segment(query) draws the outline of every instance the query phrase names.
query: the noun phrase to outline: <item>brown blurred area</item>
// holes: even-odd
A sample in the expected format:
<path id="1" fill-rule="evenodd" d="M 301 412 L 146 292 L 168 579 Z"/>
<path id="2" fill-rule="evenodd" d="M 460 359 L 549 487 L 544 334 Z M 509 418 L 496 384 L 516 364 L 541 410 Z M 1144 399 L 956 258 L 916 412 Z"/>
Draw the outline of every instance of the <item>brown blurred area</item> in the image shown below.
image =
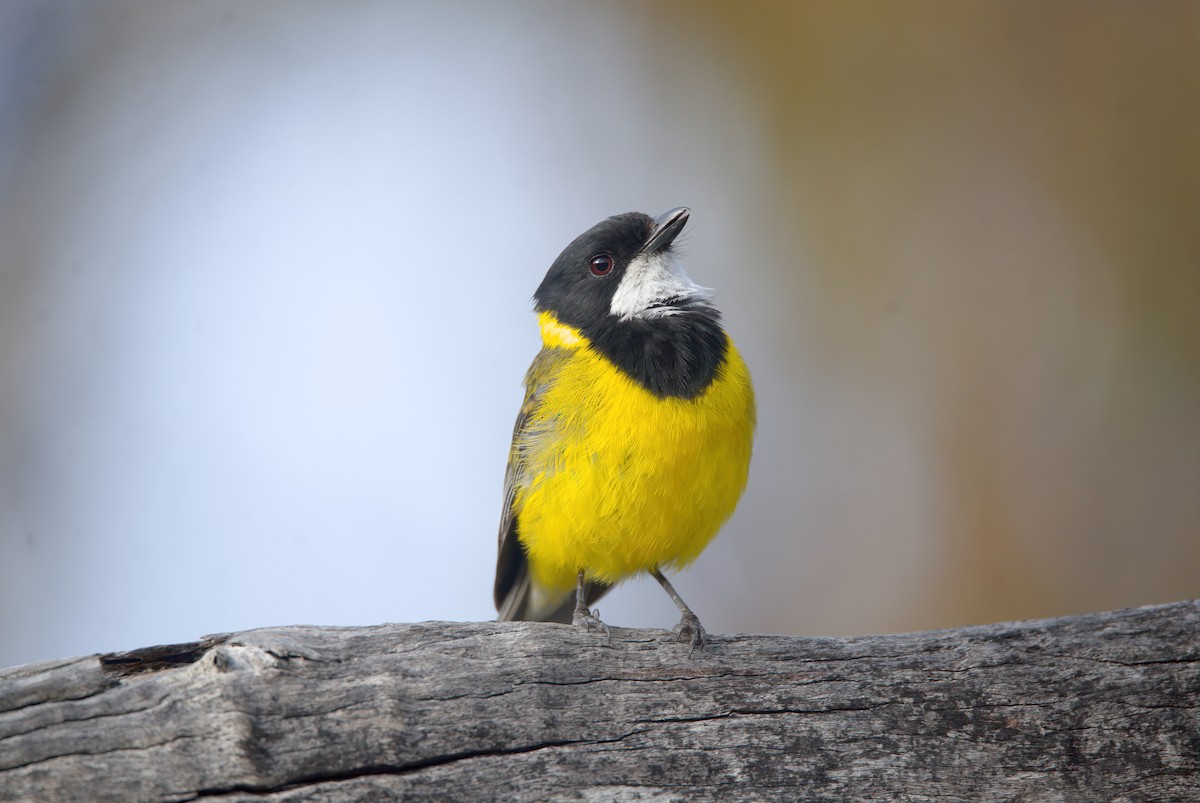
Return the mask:
<path id="1" fill-rule="evenodd" d="M 723 46 L 768 133 L 773 176 L 763 234 L 772 240 L 770 281 L 790 300 L 798 342 L 775 343 L 780 354 L 799 351 L 804 369 L 789 378 L 807 399 L 819 399 L 826 381 L 867 401 L 866 416 L 887 421 L 911 439 L 920 460 L 929 533 L 914 532 L 912 521 L 888 522 L 889 496 L 915 487 L 871 466 L 869 445 L 834 473 L 842 484 L 818 480 L 841 512 L 802 520 L 820 532 L 795 533 L 785 520 L 756 520 L 752 527 L 807 543 L 786 557 L 769 545 L 745 561 L 763 566 L 783 557 L 778 573 L 794 576 L 789 603 L 760 611 L 773 630 L 831 632 L 943 626 L 1156 602 L 1200 595 L 1200 6 L 1193 2 L 705 3 L 657 8 L 655 31 L 689 18 Z M 853 431 L 816 437 L 812 448 L 846 447 Z M 785 486 L 797 476 L 764 478 L 761 464 L 754 479 Z M 824 504 L 797 486 L 808 504 Z M 853 514 L 856 502 L 876 513 Z"/>

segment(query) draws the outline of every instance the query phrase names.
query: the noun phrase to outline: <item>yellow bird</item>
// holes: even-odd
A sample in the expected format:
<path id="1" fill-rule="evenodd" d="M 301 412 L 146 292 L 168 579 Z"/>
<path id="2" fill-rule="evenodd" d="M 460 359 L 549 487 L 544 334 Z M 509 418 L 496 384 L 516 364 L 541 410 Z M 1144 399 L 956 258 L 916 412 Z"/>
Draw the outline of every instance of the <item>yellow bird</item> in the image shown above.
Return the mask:
<path id="1" fill-rule="evenodd" d="M 695 284 L 684 271 L 672 245 L 689 218 L 688 208 L 676 208 L 655 219 L 638 212 L 609 217 L 573 240 L 553 263 L 534 296 L 543 347 L 527 371 L 525 399 L 517 419 L 506 474 L 494 595 L 501 620 L 572 621 L 578 626 L 608 631 L 590 606 L 614 584 L 639 572 L 649 572 L 663 587 L 683 613 L 676 637 L 702 649 L 707 638 L 703 627 L 663 574 L 665 568 L 682 568 L 698 556 L 734 510 L 747 482 L 755 424 L 754 396 L 748 369 L 723 327 L 709 291 Z"/>

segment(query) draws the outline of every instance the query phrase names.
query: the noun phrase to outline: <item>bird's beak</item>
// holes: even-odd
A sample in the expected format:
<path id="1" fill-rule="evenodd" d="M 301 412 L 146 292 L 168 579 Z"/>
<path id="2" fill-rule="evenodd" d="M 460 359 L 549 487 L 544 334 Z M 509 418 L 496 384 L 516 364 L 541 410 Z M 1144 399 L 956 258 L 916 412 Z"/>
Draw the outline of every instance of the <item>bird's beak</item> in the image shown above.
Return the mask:
<path id="1" fill-rule="evenodd" d="M 686 207 L 677 207 L 663 214 L 656 219 L 652 230 L 641 250 L 645 254 L 655 254 L 668 248 L 684 227 L 688 219 L 690 209 Z"/>

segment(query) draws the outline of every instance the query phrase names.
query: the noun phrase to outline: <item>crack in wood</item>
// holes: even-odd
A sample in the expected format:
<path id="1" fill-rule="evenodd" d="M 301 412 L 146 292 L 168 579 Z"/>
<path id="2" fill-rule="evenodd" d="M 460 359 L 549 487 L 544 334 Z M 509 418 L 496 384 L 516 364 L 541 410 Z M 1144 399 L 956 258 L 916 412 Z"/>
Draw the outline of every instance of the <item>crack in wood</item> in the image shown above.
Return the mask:
<path id="1" fill-rule="evenodd" d="M 107 674 L 116 677 L 127 677 L 133 675 L 181 667 L 198 661 L 211 649 L 225 642 L 226 637 L 207 637 L 199 641 L 149 647 L 125 652 L 104 654 L 99 657 L 101 669 Z"/>
<path id="2" fill-rule="evenodd" d="M 507 748 L 464 751 L 430 757 L 420 761 L 398 764 L 380 764 L 353 768 L 342 772 L 317 774 L 280 784 L 239 784 L 198 790 L 193 798 L 225 796 L 235 792 L 264 795 L 378 776 L 404 776 L 465 761 L 483 758 L 496 758 L 533 753 L 540 751 L 564 747 L 600 745 L 617 743 L 646 731 L 637 730 L 611 739 L 555 740 Z"/>

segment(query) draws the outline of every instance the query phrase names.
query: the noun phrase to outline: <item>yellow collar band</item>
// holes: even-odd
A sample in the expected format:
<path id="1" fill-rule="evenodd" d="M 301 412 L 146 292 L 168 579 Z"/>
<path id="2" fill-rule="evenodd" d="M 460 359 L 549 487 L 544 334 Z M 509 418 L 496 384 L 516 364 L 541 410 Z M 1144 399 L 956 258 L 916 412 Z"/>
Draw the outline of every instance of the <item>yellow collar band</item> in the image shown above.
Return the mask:
<path id="1" fill-rule="evenodd" d="M 576 329 L 561 323 L 552 313 L 545 311 L 539 314 L 538 319 L 540 332 L 543 343 L 546 347 L 577 348 L 585 344 L 585 340 L 582 334 Z"/>

